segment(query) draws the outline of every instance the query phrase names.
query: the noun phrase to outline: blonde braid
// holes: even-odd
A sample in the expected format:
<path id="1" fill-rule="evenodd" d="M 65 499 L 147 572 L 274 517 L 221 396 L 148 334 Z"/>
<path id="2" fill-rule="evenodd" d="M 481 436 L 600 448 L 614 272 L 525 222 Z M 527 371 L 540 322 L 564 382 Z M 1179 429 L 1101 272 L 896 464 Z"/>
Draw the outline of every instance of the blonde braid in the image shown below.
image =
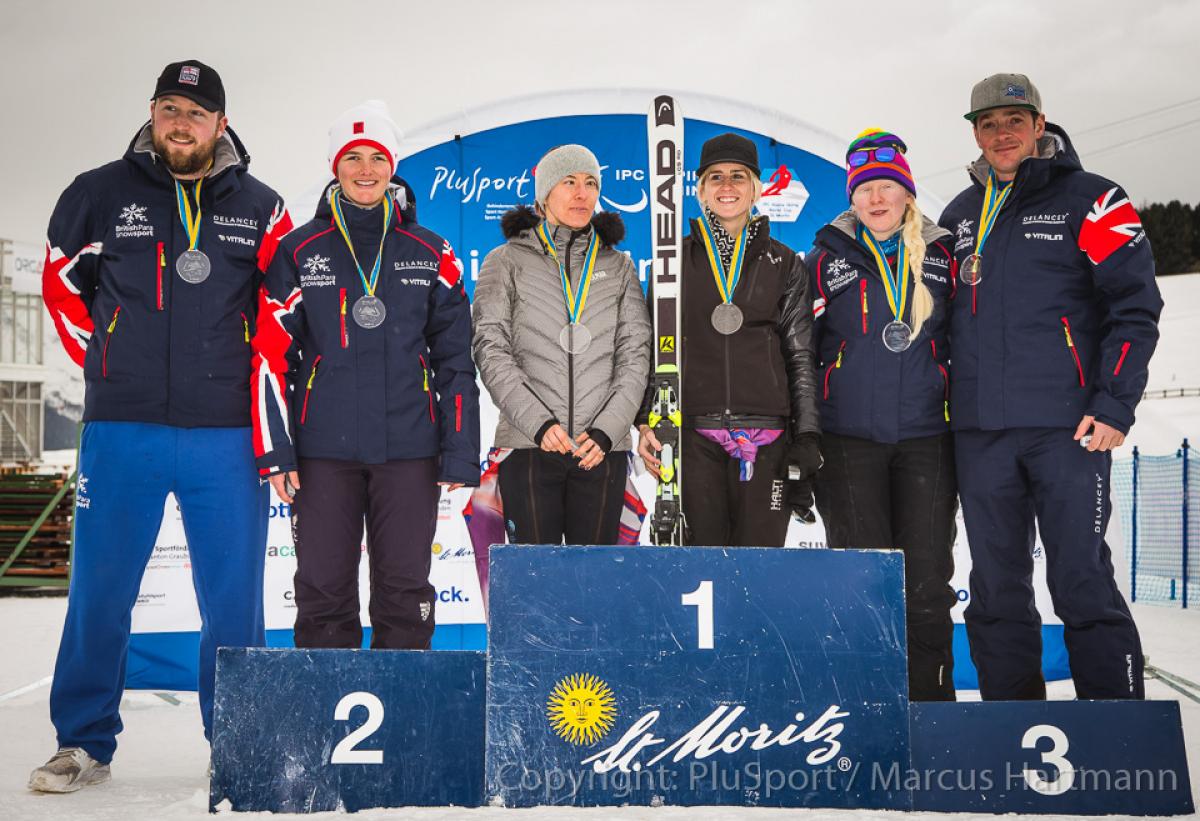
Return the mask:
<path id="1" fill-rule="evenodd" d="M 912 339 L 915 340 L 919 335 L 924 322 L 929 318 L 933 310 L 933 296 L 924 282 L 923 266 L 926 250 L 926 244 L 922 233 L 924 217 L 914 200 L 909 202 L 906 209 L 902 227 L 902 239 L 907 250 L 913 285 L 912 303 L 909 312 L 909 321 L 912 328 Z"/>

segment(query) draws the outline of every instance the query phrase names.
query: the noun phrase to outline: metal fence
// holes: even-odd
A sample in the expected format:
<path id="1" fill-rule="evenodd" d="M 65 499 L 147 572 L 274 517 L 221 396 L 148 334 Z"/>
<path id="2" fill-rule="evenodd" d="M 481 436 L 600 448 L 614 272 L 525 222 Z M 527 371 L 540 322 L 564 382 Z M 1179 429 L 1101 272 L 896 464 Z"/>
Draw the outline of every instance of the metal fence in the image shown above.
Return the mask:
<path id="1" fill-rule="evenodd" d="M 1126 541 L 1126 552 L 1130 565 L 1131 598 L 1135 601 L 1186 608 L 1200 605 L 1200 479 L 1196 457 L 1185 438 L 1174 455 L 1156 456 L 1142 455 L 1135 446 L 1132 458 L 1116 460 L 1113 466 L 1113 487 Z"/>

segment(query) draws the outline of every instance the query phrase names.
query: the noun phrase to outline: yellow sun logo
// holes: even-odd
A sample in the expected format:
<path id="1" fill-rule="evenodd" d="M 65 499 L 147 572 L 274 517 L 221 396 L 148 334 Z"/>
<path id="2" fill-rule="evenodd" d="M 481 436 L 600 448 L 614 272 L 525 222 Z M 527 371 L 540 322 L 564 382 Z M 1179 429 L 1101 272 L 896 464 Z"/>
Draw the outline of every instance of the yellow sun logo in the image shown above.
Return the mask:
<path id="1" fill-rule="evenodd" d="M 607 684 L 591 674 L 572 674 L 558 683 L 547 700 L 547 716 L 554 731 L 562 738 L 576 745 L 592 744 L 605 736 L 613 726 L 616 716 L 615 698 Z"/>

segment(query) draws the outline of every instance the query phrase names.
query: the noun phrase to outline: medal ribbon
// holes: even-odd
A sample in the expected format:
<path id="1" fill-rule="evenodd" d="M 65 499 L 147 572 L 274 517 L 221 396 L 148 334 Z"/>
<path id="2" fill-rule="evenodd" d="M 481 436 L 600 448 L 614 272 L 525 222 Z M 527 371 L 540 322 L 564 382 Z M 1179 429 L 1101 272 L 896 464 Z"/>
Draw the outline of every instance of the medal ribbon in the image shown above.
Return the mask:
<path id="1" fill-rule="evenodd" d="M 537 234 L 548 254 L 552 256 L 558 265 L 570 323 L 577 324 L 581 315 L 589 293 L 592 275 L 598 253 L 598 236 L 594 229 L 586 252 L 578 288 L 573 289 L 566 273 L 565 265 L 559 258 L 547 227 L 548 222 L 544 221 L 537 226 Z"/>
<path id="2" fill-rule="evenodd" d="M 974 254 L 981 257 L 983 247 L 994 226 L 996 220 L 1012 189 L 1012 182 L 1005 183 L 997 189 L 998 183 L 994 170 L 989 170 L 989 175 L 986 183 Z"/>
<path id="3" fill-rule="evenodd" d="M 727 304 L 732 302 L 733 294 L 742 274 L 746 246 L 748 238 L 750 221 L 749 219 L 735 242 L 728 272 L 726 270 L 716 250 L 716 243 L 706 215 L 702 212 L 698 224 L 713 275 L 723 302 Z"/>
<path id="4" fill-rule="evenodd" d="M 196 201 L 196 208 L 193 216 L 190 200 L 177 179 L 175 185 L 177 195 L 177 203 L 179 215 L 189 241 L 189 250 L 197 250 L 202 214 L 200 207 L 200 195 L 203 177 L 194 186 L 194 194 Z"/>
<path id="5" fill-rule="evenodd" d="M 329 198 L 334 220 L 350 252 L 365 292 L 367 296 L 373 297 L 377 287 L 381 266 L 383 249 L 391 219 L 394 206 L 391 196 L 385 196 L 383 200 L 383 224 L 384 228 L 379 247 L 369 280 L 357 258 L 353 245 L 347 230 L 345 220 L 340 203 L 340 186 L 336 186 L 330 191 Z"/>
<path id="6" fill-rule="evenodd" d="M 878 241 L 860 224 L 858 230 L 859 241 L 871 251 L 881 275 L 890 307 L 896 321 L 902 321 L 905 312 L 910 275 L 908 250 L 901 237 L 897 251 L 897 270 L 894 272 Z"/>

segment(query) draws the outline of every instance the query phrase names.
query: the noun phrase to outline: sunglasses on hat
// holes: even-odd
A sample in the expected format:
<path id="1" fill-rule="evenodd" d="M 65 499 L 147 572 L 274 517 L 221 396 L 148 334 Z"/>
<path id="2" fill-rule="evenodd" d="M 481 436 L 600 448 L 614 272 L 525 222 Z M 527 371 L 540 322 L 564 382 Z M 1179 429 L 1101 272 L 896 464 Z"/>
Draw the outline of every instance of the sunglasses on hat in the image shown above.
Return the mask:
<path id="1" fill-rule="evenodd" d="M 895 147 L 889 146 L 872 148 L 857 150 L 849 154 L 847 160 L 849 167 L 854 168 L 858 168 L 865 165 L 874 157 L 875 161 L 887 163 L 893 161 L 899 152 Z"/>

